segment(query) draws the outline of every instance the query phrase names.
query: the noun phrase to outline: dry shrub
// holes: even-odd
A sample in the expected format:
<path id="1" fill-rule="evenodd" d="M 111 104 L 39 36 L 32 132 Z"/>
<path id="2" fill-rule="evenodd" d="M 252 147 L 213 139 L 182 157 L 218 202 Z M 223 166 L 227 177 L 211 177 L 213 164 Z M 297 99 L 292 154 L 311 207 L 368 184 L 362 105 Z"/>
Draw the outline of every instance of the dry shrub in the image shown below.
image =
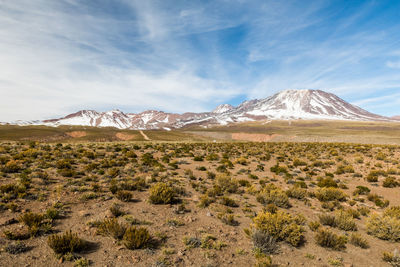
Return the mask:
<path id="1" fill-rule="evenodd" d="M 126 228 L 124 225 L 120 224 L 116 218 L 111 218 L 113 219 L 107 219 L 103 221 L 98 225 L 97 234 L 98 234 L 106 236 L 110 236 L 114 238 L 115 239 L 121 239 L 124 235 Z"/>
<path id="2" fill-rule="evenodd" d="M 298 186 L 294 186 L 292 187 L 286 191 L 287 196 L 291 198 L 299 199 L 301 200 L 305 198 L 307 194 L 307 190 Z"/>
<path id="3" fill-rule="evenodd" d="M 290 206 L 289 200 L 288 197 L 284 191 L 273 184 L 269 184 L 263 188 L 259 193 L 257 196 L 257 201 L 263 204 L 274 204 L 279 207 L 284 208 L 289 208 Z"/>
<path id="4" fill-rule="evenodd" d="M 320 201 L 335 201 L 333 200 L 341 201 L 345 201 L 347 196 L 342 190 L 335 188 L 329 187 L 327 188 L 322 188 L 318 190 L 315 194 L 316 198 Z"/>
<path id="5" fill-rule="evenodd" d="M 253 218 L 254 225 L 256 229 L 263 231 L 274 238 L 278 241 L 285 241 L 294 246 L 300 246 L 304 241 L 304 231 L 303 225 L 305 221 L 305 217 L 298 215 L 292 215 L 283 211 L 277 211 L 276 213 L 264 212 L 259 213 L 256 217 Z"/>
<path id="6" fill-rule="evenodd" d="M 352 233 L 350 237 L 349 243 L 353 244 L 354 245 L 364 249 L 369 248 L 369 246 L 368 241 L 359 234 L 357 233 Z"/>
<path id="7" fill-rule="evenodd" d="M 123 238 L 123 242 L 127 249 L 138 249 L 147 247 L 150 245 L 151 237 L 147 229 L 142 227 L 138 227 L 132 226 L 126 230 L 124 235 Z"/>
<path id="8" fill-rule="evenodd" d="M 340 235 L 338 235 L 332 231 L 326 228 L 319 228 L 315 236 L 316 243 L 323 247 L 331 248 L 336 250 L 340 250 L 345 249 L 347 241 L 347 237 Z"/>
<path id="9" fill-rule="evenodd" d="M 255 230 L 251 237 L 252 237 L 252 241 L 255 248 L 259 249 L 262 253 L 267 254 L 273 254 L 277 252 L 279 247 L 274 237 L 271 236 L 265 232 L 260 230 Z"/>
<path id="10" fill-rule="evenodd" d="M 173 187 L 172 187 L 165 183 L 160 182 L 152 186 L 149 191 L 150 193 L 149 199 L 150 203 L 155 204 L 171 204 L 176 202 L 176 193 Z"/>
<path id="11" fill-rule="evenodd" d="M 48 237 L 48 244 L 53 250 L 56 254 L 61 254 L 63 255 L 67 253 L 79 252 L 83 251 L 86 247 L 86 243 L 84 240 L 80 239 L 76 233 L 72 233 L 71 231 L 68 231 L 63 234 L 59 235 L 52 235 Z"/>
<path id="12" fill-rule="evenodd" d="M 397 242 L 400 241 L 400 206 L 395 206 L 397 207 L 392 207 L 385 210 L 382 215 L 374 214 L 369 218 L 366 225 L 368 234 L 372 235 L 378 238 L 385 240 L 389 240 Z"/>

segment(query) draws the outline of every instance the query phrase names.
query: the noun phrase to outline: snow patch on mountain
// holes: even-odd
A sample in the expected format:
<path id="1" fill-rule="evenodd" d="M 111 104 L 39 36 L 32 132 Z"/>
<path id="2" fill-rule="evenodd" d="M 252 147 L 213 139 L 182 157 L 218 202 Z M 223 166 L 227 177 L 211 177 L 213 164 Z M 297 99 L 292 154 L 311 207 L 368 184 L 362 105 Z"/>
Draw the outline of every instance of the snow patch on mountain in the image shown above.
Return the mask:
<path id="1" fill-rule="evenodd" d="M 59 119 L 46 120 L 42 121 L 17 121 L 10 124 L 25 125 L 39 125 L 39 124 L 51 126 L 66 125 L 75 125 L 101 127 L 115 127 L 121 129 L 135 129 L 139 130 L 152 129 L 166 129 L 179 128 L 191 125 L 207 126 L 210 125 L 225 125 L 231 123 L 251 121 L 282 120 L 304 119 L 305 120 L 345 120 L 368 121 L 393 121 L 396 119 L 381 116 L 371 113 L 347 102 L 333 94 L 318 90 L 286 90 L 264 99 L 257 99 L 245 101 L 236 107 L 226 104 L 220 105 L 210 112 L 177 114 L 154 110 L 149 110 L 139 113 L 125 113 L 117 109 L 105 112 L 99 112 L 92 110 L 82 110 Z"/>

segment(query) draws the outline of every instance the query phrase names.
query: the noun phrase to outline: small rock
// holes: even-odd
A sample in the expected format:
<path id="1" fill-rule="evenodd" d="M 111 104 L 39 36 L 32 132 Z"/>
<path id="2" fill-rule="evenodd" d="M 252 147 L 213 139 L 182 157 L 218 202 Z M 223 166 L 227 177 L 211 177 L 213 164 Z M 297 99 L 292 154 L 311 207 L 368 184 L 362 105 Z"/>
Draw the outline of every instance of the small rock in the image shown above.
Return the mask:
<path id="1" fill-rule="evenodd" d="M 185 254 L 185 252 L 183 251 L 178 251 L 177 254 L 179 256 L 184 256 Z"/>

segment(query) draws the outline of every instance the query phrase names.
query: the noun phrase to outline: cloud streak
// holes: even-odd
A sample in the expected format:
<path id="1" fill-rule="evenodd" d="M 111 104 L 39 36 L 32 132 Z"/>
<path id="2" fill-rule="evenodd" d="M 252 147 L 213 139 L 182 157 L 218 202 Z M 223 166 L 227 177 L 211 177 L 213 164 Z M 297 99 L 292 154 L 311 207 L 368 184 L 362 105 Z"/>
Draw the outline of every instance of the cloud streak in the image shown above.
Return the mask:
<path id="1" fill-rule="evenodd" d="M 63 115 L 81 109 L 105 110 L 116 107 L 128 112 L 137 112 L 146 109 L 158 109 L 175 112 L 212 110 L 217 104 L 231 101 L 265 97 L 280 90 L 292 88 L 309 88 L 326 90 L 382 114 L 392 114 L 394 105 L 380 105 L 375 101 L 362 101 L 382 95 L 391 95 L 400 88 L 400 78 L 397 73 L 399 60 L 398 41 L 400 24 L 396 21 L 389 24 L 379 23 L 382 18 L 397 15 L 383 9 L 378 15 L 371 16 L 381 6 L 373 1 L 359 7 L 324 1 L 311 1 L 301 5 L 296 1 L 155 1 L 101 0 L 95 3 L 88 1 L 64 0 L 56 1 L 44 0 L 22 1 L 0 1 L 0 102 L 1 108 L 0 121 L 9 121 L 19 119 L 45 119 Z"/>

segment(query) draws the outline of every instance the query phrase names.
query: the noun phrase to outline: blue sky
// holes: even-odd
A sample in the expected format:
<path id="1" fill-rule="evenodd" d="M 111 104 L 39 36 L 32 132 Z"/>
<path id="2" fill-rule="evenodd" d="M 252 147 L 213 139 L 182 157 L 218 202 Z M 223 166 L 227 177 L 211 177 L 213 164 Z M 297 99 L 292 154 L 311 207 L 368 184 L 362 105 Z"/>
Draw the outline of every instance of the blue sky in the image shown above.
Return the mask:
<path id="1" fill-rule="evenodd" d="M 138 112 L 147 109 L 158 109 L 171 112 L 207 111 L 222 103 L 238 104 L 246 99 L 263 98 L 285 89 L 319 89 L 334 93 L 346 100 L 372 112 L 384 115 L 400 115 L 400 1 L 379 0 L 373 1 L 267 1 L 222 0 L 218 1 L 153 0 L 89 0 L 1 0 L 0 5 L 0 121 L 23 119 L 42 119 L 60 116 L 82 109 L 94 109 L 100 111 L 117 108 L 127 112 Z"/>

